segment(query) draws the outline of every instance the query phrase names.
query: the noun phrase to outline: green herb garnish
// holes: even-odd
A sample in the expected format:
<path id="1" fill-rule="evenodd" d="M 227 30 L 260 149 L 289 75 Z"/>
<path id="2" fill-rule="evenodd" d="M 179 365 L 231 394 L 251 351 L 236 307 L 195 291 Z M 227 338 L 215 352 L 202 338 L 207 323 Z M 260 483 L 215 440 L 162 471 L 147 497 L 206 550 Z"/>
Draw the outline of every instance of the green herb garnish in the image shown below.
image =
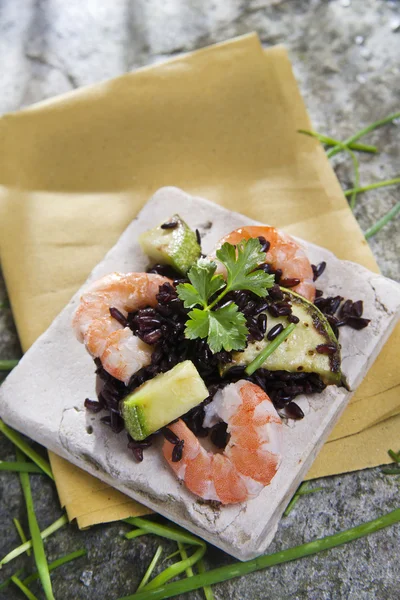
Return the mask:
<path id="1" fill-rule="evenodd" d="M 42 471 L 52 479 L 54 480 L 54 478 L 49 462 L 44 459 L 15 431 L 9 427 L 0 419 L 0 432 L 4 434 L 12 443 L 35 463 L 39 466 Z"/>
<path id="2" fill-rule="evenodd" d="M 19 360 L 20 359 L 10 359 L 8 360 L 0 360 L 0 371 L 10 371 L 18 364 Z"/>
<path id="3" fill-rule="evenodd" d="M 151 561 L 149 566 L 146 571 L 144 576 L 137 589 L 137 591 L 139 591 L 145 587 L 149 580 L 160 558 L 163 551 L 163 549 L 161 545 L 159 545 Z"/>
<path id="4" fill-rule="evenodd" d="M 0 471 L 20 472 L 33 473 L 39 473 L 44 475 L 44 471 L 40 467 L 33 463 L 24 461 L 0 461 Z"/>
<path id="5" fill-rule="evenodd" d="M 265 262 L 266 254 L 261 249 L 261 245 L 258 239 L 251 239 L 241 241 L 236 247 L 226 242 L 216 253 L 216 257 L 225 266 L 227 273 L 227 279 L 215 274 L 217 266 L 215 262 L 200 259 L 197 264 L 190 269 L 188 276 L 190 283 L 181 284 L 177 286 L 178 297 L 183 301 L 185 308 L 192 308 L 186 325 L 185 336 L 189 339 L 206 339 L 212 352 L 239 350 L 245 348 L 248 331 L 246 325 L 246 318 L 233 301 L 215 308 L 230 291 L 244 290 L 249 291 L 260 297 L 265 297 L 269 288 L 274 285 L 274 277 L 257 268 Z"/>
<path id="6" fill-rule="evenodd" d="M 246 367 L 245 372 L 247 375 L 251 375 L 259 368 L 260 368 L 265 361 L 288 336 L 292 333 L 296 326 L 297 325 L 292 323 L 282 330 L 280 334 L 263 349 L 250 364 Z"/>
<path id="7" fill-rule="evenodd" d="M 32 541 L 28 540 L 27 542 L 15 548 L 4 557 L 0 562 L 0 568 L 28 550 L 28 549 L 32 548 Z M 41 538 L 44 539 L 48 537 L 54 533 L 63 526 L 68 523 L 68 519 L 66 515 L 63 515 L 48 527 L 40 533 Z"/>
<path id="8" fill-rule="evenodd" d="M 365 238 L 368 239 L 377 233 L 400 212 L 400 201 L 382 217 L 372 226 L 365 232 Z"/>
<path id="9" fill-rule="evenodd" d="M 340 141 L 314 131 L 300 129 L 298 132 L 309 136 L 318 139 L 322 143 L 328 146 L 341 146 L 342 142 Z M 378 151 L 377 147 L 369 145 L 355 143 L 353 142 L 346 145 L 352 150 L 370 153 L 377 153 Z"/>
<path id="10" fill-rule="evenodd" d="M 358 194 L 364 192 L 383 187 L 386 187 L 400 184 L 400 176 L 399 178 L 395 178 L 387 180 L 377 182 L 364 186 L 357 188 L 352 188 L 344 191 L 344 194 L 346 197 L 351 195 L 355 190 Z"/>
<path id="11" fill-rule="evenodd" d="M 347 530 L 269 555 L 265 555 L 245 562 L 236 563 L 215 569 L 178 581 L 153 589 L 146 588 L 142 591 L 119 599 L 120 600 L 164 600 L 171 597 L 198 589 L 204 586 L 219 583 L 276 565 L 306 557 L 352 541 L 378 531 L 388 526 L 400 522 L 400 507 L 378 518 Z"/>
<path id="12" fill-rule="evenodd" d="M 16 575 L 12 575 L 14 576 L 11 576 L 11 580 L 24 594 L 28 600 L 38 600 L 38 599 L 23 583 Z"/>
<path id="13" fill-rule="evenodd" d="M 348 145 L 352 144 L 357 141 L 362 137 L 367 134 L 379 127 L 392 122 L 396 119 L 400 117 L 400 112 L 397 112 L 373 123 L 366 127 L 360 130 L 340 144 L 330 150 L 327 154 L 328 158 L 330 158 L 334 156 L 343 149 L 343 145 L 350 146 Z"/>
<path id="14" fill-rule="evenodd" d="M 19 536 L 22 542 L 22 543 L 26 543 L 27 539 L 24 531 L 20 522 L 17 518 L 13 518 L 13 522 Z M 29 548 L 27 551 L 27 555 L 29 556 L 31 555 L 31 551 Z"/>
<path id="15" fill-rule="evenodd" d="M 52 587 L 47 560 L 41 535 L 34 508 L 29 479 L 29 474 L 22 472 L 19 475 L 22 489 L 26 504 L 28 518 L 28 522 L 32 540 L 33 552 L 38 572 L 46 598 L 46 600 L 55 600 L 53 594 Z M 21 453 L 17 448 L 17 458 L 20 458 Z"/>

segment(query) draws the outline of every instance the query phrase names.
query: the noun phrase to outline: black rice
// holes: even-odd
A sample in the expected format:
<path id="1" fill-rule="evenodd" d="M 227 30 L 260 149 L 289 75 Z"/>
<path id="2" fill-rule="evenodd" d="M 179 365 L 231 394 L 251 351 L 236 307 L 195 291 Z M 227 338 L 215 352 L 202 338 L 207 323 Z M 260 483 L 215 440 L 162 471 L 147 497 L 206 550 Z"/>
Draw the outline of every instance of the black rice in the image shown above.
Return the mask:
<path id="1" fill-rule="evenodd" d="M 171 219 L 170 221 L 166 222 L 161 225 L 161 229 L 167 230 L 176 228 L 178 225 L 178 221 L 175 219 Z"/>
<path id="2" fill-rule="evenodd" d="M 321 276 L 324 271 L 326 267 L 326 263 L 327 262 L 323 261 L 317 265 L 311 265 L 313 273 L 313 280 L 315 281 Z"/>
<path id="3" fill-rule="evenodd" d="M 271 328 L 267 335 L 267 339 L 270 341 L 274 340 L 283 330 L 284 328 L 282 324 L 280 323 Z"/>
<path id="4" fill-rule="evenodd" d="M 123 327 L 127 327 L 127 320 L 125 316 L 118 309 L 112 306 L 109 310 L 111 316 L 119 322 Z"/>
<path id="5" fill-rule="evenodd" d="M 184 444 L 184 440 L 182 439 L 175 445 L 174 446 L 172 453 L 172 462 L 178 462 L 182 459 L 183 453 Z"/>
<path id="6" fill-rule="evenodd" d="M 170 429 L 166 427 L 161 430 L 161 431 L 166 440 L 175 445 L 179 443 L 179 439 L 177 435 Z"/>

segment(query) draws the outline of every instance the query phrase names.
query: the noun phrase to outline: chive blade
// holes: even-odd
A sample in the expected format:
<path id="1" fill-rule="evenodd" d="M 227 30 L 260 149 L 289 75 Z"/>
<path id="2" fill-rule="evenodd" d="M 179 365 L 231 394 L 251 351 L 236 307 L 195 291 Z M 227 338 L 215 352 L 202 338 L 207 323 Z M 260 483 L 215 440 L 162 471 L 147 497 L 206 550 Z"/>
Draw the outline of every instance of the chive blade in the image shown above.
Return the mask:
<path id="1" fill-rule="evenodd" d="M 245 372 L 248 375 L 252 375 L 265 361 L 276 349 L 280 344 L 284 342 L 287 337 L 292 333 L 296 326 L 297 325 L 292 323 L 287 326 L 278 336 L 265 347 L 251 363 L 246 367 Z"/>
<path id="2" fill-rule="evenodd" d="M 4 589 L 12 582 L 11 579 L 11 575 L 9 578 L 4 581 L 0 584 L 0 591 Z M 12 575 L 18 577 L 24 572 L 24 570 L 23 568 L 20 568 Z"/>
<path id="3" fill-rule="evenodd" d="M 203 546 L 204 542 L 198 538 L 189 533 L 184 530 L 174 526 L 165 525 L 154 522 L 141 517 L 130 517 L 122 520 L 129 524 L 134 525 L 142 529 L 148 533 L 150 533 L 178 542 L 178 541 L 192 545 Z"/>
<path id="4" fill-rule="evenodd" d="M 143 529 L 139 528 L 136 529 L 131 531 L 125 534 L 124 537 L 127 539 L 133 539 L 147 534 L 147 531 Z"/>
<path id="5" fill-rule="evenodd" d="M 33 473 L 39 473 L 44 474 L 43 470 L 35 464 L 29 462 L 21 461 L 0 461 L 0 471 L 20 472 Z"/>
<path id="6" fill-rule="evenodd" d="M 22 543 L 26 543 L 27 541 L 27 539 L 24 531 L 20 522 L 17 518 L 13 518 L 13 522 L 15 527 L 22 542 Z M 27 551 L 27 555 L 30 556 L 31 554 L 31 552 L 29 548 Z"/>
<path id="7" fill-rule="evenodd" d="M 156 566 L 160 558 L 163 551 L 162 547 L 163 546 L 159 545 L 153 557 L 147 570 L 146 571 L 144 576 L 137 589 L 137 591 L 140 591 L 148 582 L 154 569 Z"/>
<path id="8" fill-rule="evenodd" d="M 87 551 L 84 549 L 80 549 L 53 561 L 48 565 L 50 572 L 56 569 L 61 566 L 70 562 L 87 554 Z M 39 578 L 38 572 L 36 571 L 24 579 L 23 582 L 24 585 L 28 585 Z"/>
<path id="9" fill-rule="evenodd" d="M 400 182 L 400 178 L 391 179 L 377 182 L 368 185 L 357 188 L 352 188 L 343 192 L 346 197 L 351 195 L 356 190 L 357 194 L 361 193 L 375 189 L 399 184 Z"/>
<path id="10" fill-rule="evenodd" d="M 400 463 L 400 451 L 397 453 L 394 451 L 390 449 L 388 451 L 388 455 L 391 457 L 394 462 L 399 463 Z"/>
<path id="11" fill-rule="evenodd" d="M 188 559 L 188 555 L 185 547 L 182 543 L 182 542 L 177 541 L 178 547 L 178 549 L 182 560 L 186 560 Z M 186 575 L 187 577 L 191 577 L 194 575 L 193 570 L 191 566 L 189 566 L 186 570 Z"/>
<path id="12" fill-rule="evenodd" d="M 342 144 L 343 142 L 324 135 L 314 131 L 299 129 L 298 133 L 304 134 L 317 139 L 322 143 L 328 146 L 334 146 Z M 371 153 L 377 153 L 378 151 L 376 146 L 355 143 L 351 143 L 347 146 L 352 150 L 361 151 Z"/>
<path id="13" fill-rule="evenodd" d="M 347 530 L 272 554 L 263 556 L 241 563 L 236 563 L 208 571 L 199 575 L 164 585 L 158 589 L 146 590 L 118 599 L 121 600 L 165 600 L 174 596 L 196 590 L 206 585 L 212 585 L 276 565 L 306 557 L 344 544 L 378 531 L 389 526 L 400 522 L 400 507 L 372 521 L 363 523 Z"/>
<path id="14" fill-rule="evenodd" d="M 301 493 L 303 493 L 307 491 L 309 483 L 306 481 L 301 484 L 291 499 L 283 514 L 283 518 L 284 517 L 288 516 L 298 501 L 300 497 Z"/>
<path id="15" fill-rule="evenodd" d="M 11 359 L 7 360 L 0 360 L 0 371 L 10 371 L 19 363 L 19 359 Z"/>
<path id="16" fill-rule="evenodd" d="M 389 475 L 399 475 L 400 473 L 400 467 L 385 467 L 381 469 L 382 473 Z"/>
<path id="17" fill-rule="evenodd" d="M 0 562 L 0 568 L 22 554 L 32 547 L 32 541 L 28 540 L 27 542 L 21 545 L 14 549 L 5 556 Z M 68 519 L 66 515 L 63 515 L 48 527 L 40 533 L 42 539 L 45 539 L 54 533 L 63 526 L 68 523 Z"/>
<path id="18" fill-rule="evenodd" d="M 204 594 L 206 600 L 215 600 L 215 597 L 212 590 L 211 586 L 203 586 L 203 590 Z M 206 569 L 205 567 L 204 560 L 200 559 L 198 562 L 197 566 L 200 574 L 206 573 Z"/>
<path id="19" fill-rule="evenodd" d="M 38 523 L 36 518 L 28 473 L 21 472 L 19 475 L 22 489 L 25 500 L 28 518 L 28 522 L 31 535 L 34 556 L 38 572 L 46 598 L 46 600 L 55 600 L 52 589 L 52 586 L 42 538 Z M 20 451 L 17 448 L 17 458 L 19 459 L 21 455 Z"/>
<path id="20" fill-rule="evenodd" d="M 380 219 L 372 226 L 366 231 L 364 235 L 366 239 L 368 239 L 373 236 L 377 233 L 388 223 L 394 218 L 395 218 L 400 211 L 400 201 L 391 209 Z"/>
<path id="21" fill-rule="evenodd" d="M 147 592 L 156 589 L 160 586 L 163 586 L 171 579 L 182 573 L 195 564 L 204 556 L 206 549 L 206 543 L 202 541 L 202 545 L 189 557 L 185 560 L 178 561 L 165 569 L 143 588 Z M 186 581 L 191 580 L 196 576 L 186 578 Z"/>
<path id="22" fill-rule="evenodd" d="M 24 594 L 28 599 L 29 600 L 38 600 L 38 598 L 20 581 L 16 575 L 12 575 L 14 576 L 11 576 L 11 580 Z"/>
<path id="23" fill-rule="evenodd" d="M 4 434 L 12 443 L 35 463 L 52 479 L 54 479 L 49 462 L 44 459 L 15 431 L 9 427 L 0 419 L 0 432 Z"/>
<path id="24" fill-rule="evenodd" d="M 345 145 L 349 145 L 358 140 L 365 135 L 369 133 L 379 127 L 385 125 L 389 123 L 400 117 L 400 112 L 397 112 L 373 123 L 357 132 L 352 136 L 347 139 L 342 143 Z M 328 158 L 330 158 L 334 156 L 344 148 L 337 146 L 332 148 L 327 154 Z"/>

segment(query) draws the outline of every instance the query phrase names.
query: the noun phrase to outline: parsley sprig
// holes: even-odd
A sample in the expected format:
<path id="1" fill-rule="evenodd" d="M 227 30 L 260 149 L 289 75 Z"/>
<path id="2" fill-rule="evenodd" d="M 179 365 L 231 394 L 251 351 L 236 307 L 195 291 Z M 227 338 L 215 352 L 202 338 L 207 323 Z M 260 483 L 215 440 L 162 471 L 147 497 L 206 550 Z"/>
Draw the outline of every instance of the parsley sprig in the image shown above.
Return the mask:
<path id="1" fill-rule="evenodd" d="M 246 317 L 232 300 L 220 307 L 220 302 L 229 292 L 241 290 L 249 291 L 260 297 L 265 297 L 269 288 L 274 285 L 274 276 L 266 273 L 258 267 L 266 261 L 266 254 L 262 251 L 260 241 L 256 238 L 241 242 L 235 246 L 225 242 L 215 255 L 227 270 L 226 282 L 222 275 L 216 273 L 217 264 L 206 259 L 201 259 L 190 269 L 188 276 L 190 283 L 181 284 L 177 286 L 177 292 L 185 307 L 194 309 L 188 313 L 189 318 L 186 324 L 185 335 L 188 339 L 206 338 L 212 352 L 240 350 L 245 348 L 248 331 L 246 324 Z"/>

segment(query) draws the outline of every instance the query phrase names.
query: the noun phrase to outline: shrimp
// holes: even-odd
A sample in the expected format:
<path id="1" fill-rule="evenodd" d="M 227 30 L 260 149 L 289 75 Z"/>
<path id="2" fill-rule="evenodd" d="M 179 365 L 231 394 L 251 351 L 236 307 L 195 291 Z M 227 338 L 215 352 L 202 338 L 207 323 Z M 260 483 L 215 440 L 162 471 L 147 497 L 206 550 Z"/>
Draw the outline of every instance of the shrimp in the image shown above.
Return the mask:
<path id="1" fill-rule="evenodd" d="M 141 368 L 149 365 L 151 361 L 152 348 L 135 335 L 129 327 L 125 327 L 116 319 L 111 316 L 110 308 L 116 308 L 126 317 L 129 312 L 156 305 L 159 287 L 170 280 L 157 274 L 137 273 L 111 273 L 92 283 L 80 299 L 80 303 L 74 314 L 72 325 L 78 340 L 85 345 L 89 353 L 94 357 L 99 357 L 105 370 L 113 376 L 127 384 L 131 376 Z"/>
<path id="2" fill-rule="evenodd" d="M 310 263 L 304 251 L 292 237 L 285 233 L 269 226 L 246 226 L 233 231 L 222 239 L 217 246 L 219 247 L 226 242 L 233 244 L 237 244 L 241 241 L 262 236 L 270 243 L 270 247 L 266 255 L 266 263 L 270 264 L 274 269 L 281 269 L 285 279 L 300 278 L 300 283 L 292 288 L 296 292 L 312 302 L 315 300 L 315 287 L 312 268 Z"/>
<path id="3" fill-rule="evenodd" d="M 183 443 L 183 452 L 181 460 L 173 463 L 172 454 L 175 445 L 165 439 L 163 446 L 163 455 L 178 478 L 183 481 L 191 492 L 207 500 L 216 500 L 224 504 L 232 504 L 242 502 L 257 495 L 265 486 L 270 484 L 278 469 L 281 461 L 282 431 L 282 422 L 269 397 L 260 387 L 243 379 L 219 390 L 210 404 L 205 407 L 204 426 L 208 427 L 222 420 L 227 423 L 227 431 L 231 436 L 223 453 L 214 454 L 205 450 L 197 438 L 181 419 L 168 426 Z"/>

